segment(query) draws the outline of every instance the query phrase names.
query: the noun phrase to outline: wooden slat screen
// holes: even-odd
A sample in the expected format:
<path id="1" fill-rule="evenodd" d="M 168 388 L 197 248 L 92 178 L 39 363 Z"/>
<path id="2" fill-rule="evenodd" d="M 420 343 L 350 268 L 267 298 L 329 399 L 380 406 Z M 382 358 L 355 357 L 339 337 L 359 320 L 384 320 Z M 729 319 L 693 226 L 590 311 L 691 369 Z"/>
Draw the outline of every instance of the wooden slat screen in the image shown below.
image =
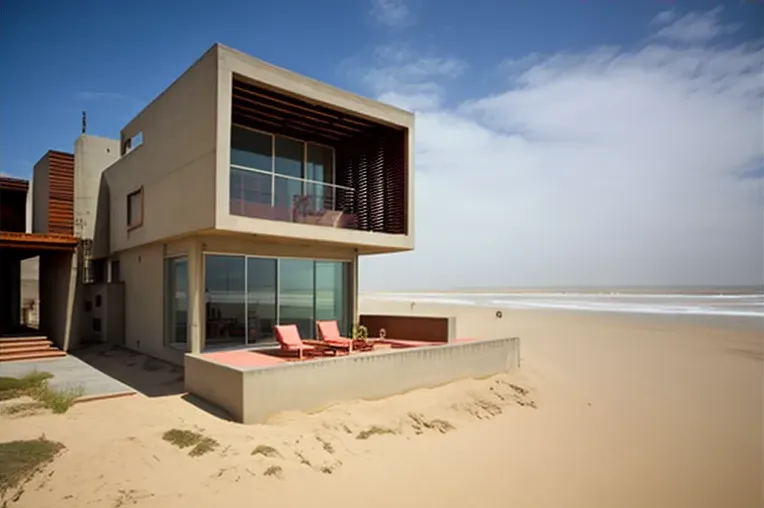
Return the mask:
<path id="1" fill-rule="evenodd" d="M 48 154 L 49 170 L 49 194 L 48 217 L 48 232 L 57 234 L 72 235 L 74 220 L 74 155 L 50 150 Z"/>

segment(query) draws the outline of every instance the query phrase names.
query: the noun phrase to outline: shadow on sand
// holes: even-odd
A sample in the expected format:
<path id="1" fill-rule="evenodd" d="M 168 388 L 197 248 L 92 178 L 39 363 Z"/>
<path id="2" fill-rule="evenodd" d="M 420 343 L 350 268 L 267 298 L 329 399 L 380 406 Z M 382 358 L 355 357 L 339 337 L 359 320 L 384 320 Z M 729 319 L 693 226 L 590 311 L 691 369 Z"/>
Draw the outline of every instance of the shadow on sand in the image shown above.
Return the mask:
<path id="1" fill-rule="evenodd" d="M 208 413 L 216 417 L 226 421 L 234 422 L 234 420 L 228 412 L 214 405 L 209 403 L 198 397 L 192 394 L 186 393 L 181 397 L 183 400 L 199 409 Z"/>
<path id="2" fill-rule="evenodd" d="M 184 385 L 183 368 L 118 346 L 103 344 L 85 346 L 70 353 L 94 368 L 119 381 L 148 397 L 158 397 L 185 393 Z"/>

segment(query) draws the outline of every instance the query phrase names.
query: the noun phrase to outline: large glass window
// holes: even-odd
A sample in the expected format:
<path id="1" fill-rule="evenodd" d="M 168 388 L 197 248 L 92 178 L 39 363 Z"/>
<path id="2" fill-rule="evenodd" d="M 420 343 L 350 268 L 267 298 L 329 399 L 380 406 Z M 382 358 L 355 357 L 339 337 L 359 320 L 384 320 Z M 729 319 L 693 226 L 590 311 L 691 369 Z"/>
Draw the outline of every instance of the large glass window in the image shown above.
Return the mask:
<path id="1" fill-rule="evenodd" d="M 206 255 L 205 272 L 206 340 L 206 345 L 226 343 L 244 344 L 246 340 L 245 329 L 245 256 L 228 256 Z"/>
<path id="2" fill-rule="evenodd" d="M 165 314 L 166 336 L 169 343 L 176 344 L 186 344 L 188 339 L 188 264 L 186 256 L 165 259 Z"/>
<path id="3" fill-rule="evenodd" d="M 350 334 L 351 318 L 351 296 L 348 283 L 350 263 L 301 259 L 283 259 L 205 254 L 205 283 L 206 331 L 204 347 L 247 345 L 272 345 L 275 341 L 273 327 L 277 324 L 296 324 L 303 338 L 314 338 L 316 320 L 336 320 L 343 334 Z M 188 301 L 187 290 L 187 258 L 174 258 L 168 261 L 168 314 L 173 316 L 168 322 L 168 334 L 179 339 L 169 339 L 178 342 L 185 342 L 188 331 L 187 318 Z"/>
<path id="4" fill-rule="evenodd" d="M 303 338 L 314 338 L 314 272 L 315 262 L 311 260 L 287 259 L 281 259 L 279 271 L 279 324 L 296 324 Z"/>
<path id="5" fill-rule="evenodd" d="M 247 261 L 247 310 L 248 344 L 254 344 L 273 340 L 273 328 L 277 321 L 277 259 L 249 257 Z"/>
<path id="6" fill-rule="evenodd" d="M 352 189 L 336 185 L 334 148 L 281 136 L 250 130 L 233 124 L 231 135 L 230 213 L 242 216 L 299 222 L 311 221 L 335 227 L 342 227 L 341 215 L 326 215 L 327 211 L 350 212 L 344 208 L 352 201 Z"/>
<path id="7" fill-rule="evenodd" d="M 233 124 L 231 132 L 231 164 L 238 165 L 269 172 L 273 171 L 273 162 L 272 158 L 273 150 L 273 139 L 271 135 L 247 129 L 234 125 Z"/>
<path id="8" fill-rule="evenodd" d="M 317 261 L 315 267 L 315 320 L 336 320 L 343 335 L 347 336 L 350 332 L 348 301 L 348 263 Z"/>

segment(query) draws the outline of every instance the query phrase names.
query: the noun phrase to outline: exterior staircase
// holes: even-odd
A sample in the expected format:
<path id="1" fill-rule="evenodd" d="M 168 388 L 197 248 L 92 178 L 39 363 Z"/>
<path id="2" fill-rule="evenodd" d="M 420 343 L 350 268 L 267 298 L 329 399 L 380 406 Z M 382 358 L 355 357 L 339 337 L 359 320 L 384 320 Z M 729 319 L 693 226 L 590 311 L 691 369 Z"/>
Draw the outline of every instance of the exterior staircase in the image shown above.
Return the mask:
<path id="1" fill-rule="evenodd" d="M 16 361 L 21 360 L 33 360 L 66 356 L 65 352 L 55 347 L 51 341 L 44 336 L 17 336 L 13 337 L 5 336 L 0 336 L 0 362 Z"/>

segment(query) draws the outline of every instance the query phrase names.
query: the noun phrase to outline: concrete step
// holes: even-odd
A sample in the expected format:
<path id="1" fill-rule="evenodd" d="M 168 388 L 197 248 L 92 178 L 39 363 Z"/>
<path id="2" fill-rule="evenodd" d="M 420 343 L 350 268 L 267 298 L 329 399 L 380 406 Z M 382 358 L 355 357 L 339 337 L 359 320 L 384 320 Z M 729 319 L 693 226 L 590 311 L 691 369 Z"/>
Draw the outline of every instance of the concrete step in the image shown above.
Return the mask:
<path id="1" fill-rule="evenodd" d="M 6 344 L 10 344 L 18 342 L 37 341 L 46 341 L 48 340 L 46 336 L 9 336 L 0 336 L 0 345 Z"/>
<path id="2" fill-rule="evenodd" d="M 18 348 L 30 348 L 34 347 L 38 348 L 47 349 L 53 345 L 52 341 L 46 340 L 33 340 L 31 341 L 17 341 L 5 343 L 0 343 L 0 354 L 4 351 L 17 349 Z"/>
<path id="3" fill-rule="evenodd" d="M 0 362 L 27 360 L 33 360 L 47 358 L 61 357 L 66 356 L 66 353 L 57 349 L 51 349 L 44 351 L 38 351 L 23 353 L 4 354 L 0 354 Z"/>
<path id="4" fill-rule="evenodd" d="M 31 345 L 15 345 L 12 347 L 8 347 L 0 348 L 0 357 L 10 354 L 23 353 L 41 351 L 43 352 L 53 350 L 58 350 L 49 344 L 33 344 Z"/>

